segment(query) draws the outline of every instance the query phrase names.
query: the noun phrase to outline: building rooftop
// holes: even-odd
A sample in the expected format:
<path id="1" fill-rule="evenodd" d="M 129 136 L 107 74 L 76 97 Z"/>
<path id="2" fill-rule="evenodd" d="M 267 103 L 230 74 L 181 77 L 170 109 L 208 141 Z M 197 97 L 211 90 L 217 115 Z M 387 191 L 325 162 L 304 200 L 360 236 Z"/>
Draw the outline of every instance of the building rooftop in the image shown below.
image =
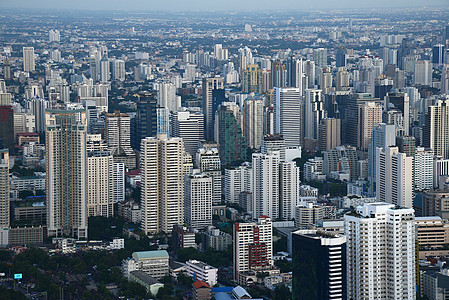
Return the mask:
<path id="1" fill-rule="evenodd" d="M 210 288 L 208 284 L 205 282 L 198 280 L 197 281 L 193 283 L 193 286 L 196 288 L 194 289 L 205 288 Z"/>
<path id="2" fill-rule="evenodd" d="M 132 271 L 129 273 L 138 278 L 147 284 L 147 285 L 160 284 L 162 285 L 162 283 L 157 280 L 146 273 L 140 270 L 135 270 L 137 271 Z"/>
<path id="3" fill-rule="evenodd" d="M 133 254 L 133 258 L 140 260 L 145 259 L 164 258 L 169 258 L 168 252 L 165 250 L 156 250 L 154 251 L 148 251 L 134 252 Z"/>

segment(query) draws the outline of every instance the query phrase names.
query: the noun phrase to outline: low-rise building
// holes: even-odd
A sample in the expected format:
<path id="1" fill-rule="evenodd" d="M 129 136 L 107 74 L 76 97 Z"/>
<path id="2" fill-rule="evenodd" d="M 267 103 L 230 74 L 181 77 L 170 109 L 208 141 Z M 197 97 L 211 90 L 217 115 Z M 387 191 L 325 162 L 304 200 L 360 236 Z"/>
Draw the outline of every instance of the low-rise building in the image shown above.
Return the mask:
<path id="1" fill-rule="evenodd" d="M 139 270 L 135 270 L 137 271 L 131 271 L 129 277 L 129 281 L 135 282 L 145 287 L 147 292 L 151 292 L 152 295 L 157 295 L 159 289 L 163 287 L 164 285 L 156 279 L 144 272 Z"/>
<path id="2" fill-rule="evenodd" d="M 423 296 L 427 297 L 427 299 L 432 300 L 449 299 L 449 269 L 443 269 L 439 272 L 431 271 L 426 271 L 422 276 L 422 292 Z"/>
<path id="3" fill-rule="evenodd" d="M 207 283 L 200 280 L 198 280 L 194 282 L 192 286 L 192 296 L 194 300 L 207 300 L 211 299 L 211 289 L 209 285 Z"/>
<path id="4" fill-rule="evenodd" d="M 173 225 L 172 238 L 174 251 L 175 250 L 182 248 L 187 248 L 191 247 L 196 248 L 197 246 L 195 242 L 195 233 L 185 226 L 175 225 L 174 227 Z"/>
<path id="5" fill-rule="evenodd" d="M 163 250 L 157 250 L 155 251 L 148 251 L 134 252 L 131 259 L 123 261 L 122 266 L 122 270 L 125 277 L 129 277 L 129 274 L 133 271 L 138 270 L 142 271 L 155 278 L 159 279 L 169 274 L 169 256 L 167 251 Z"/>
<path id="6" fill-rule="evenodd" d="M 218 269 L 209 265 L 208 265 L 203 262 L 195 260 L 190 260 L 186 262 L 186 267 L 187 275 L 193 278 L 194 279 L 203 281 L 209 284 L 209 286 L 213 286 L 217 283 L 217 279 Z"/>
<path id="7" fill-rule="evenodd" d="M 223 251 L 227 250 L 228 246 L 232 244 L 232 237 L 231 235 L 220 230 L 212 226 L 210 226 L 204 234 L 204 246 L 203 246 L 205 249 L 210 248 L 212 248 L 218 251 Z"/>
<path id="8" fill-rule="evenodd" d="M 425 248 L 442 248 L 444 244 L 449 244 L 449 224 L 445 223 L 441 217 L 437 216 L 432 216 L 428 217 L 415 217 L 415 223 L 417 226 L 417 236 L 420 247 Z"/>

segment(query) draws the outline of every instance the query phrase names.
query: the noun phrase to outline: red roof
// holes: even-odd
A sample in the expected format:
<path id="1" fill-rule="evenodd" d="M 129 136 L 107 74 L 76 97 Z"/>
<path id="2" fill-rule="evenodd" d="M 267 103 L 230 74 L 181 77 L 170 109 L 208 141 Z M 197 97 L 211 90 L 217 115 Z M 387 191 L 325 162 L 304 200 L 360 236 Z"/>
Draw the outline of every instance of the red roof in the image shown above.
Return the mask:
<path id="1" fill-rule="evenodd" d="M 199 280 L 195 282 L 194 281 L 193 286 L 196 288 L 194 289 L 204 288 L 202 287 L 209 288 L 210 288 L 208 284 L 205 282 Z"/>
<path id="2" fill-rule="evenodd" d="M 141 170 L 139 169 L 134 169 L 136 170 L 132 170 L 128 172 L 125 172 L 126 176 L 136 176 L 140 175 Z"/>
<path id="3" fill-rule="evenodd" d="M 39 134 L 32 132 L 20 132 L 22 133 L 17 133 L 18 136 L 39 136 Z"/>

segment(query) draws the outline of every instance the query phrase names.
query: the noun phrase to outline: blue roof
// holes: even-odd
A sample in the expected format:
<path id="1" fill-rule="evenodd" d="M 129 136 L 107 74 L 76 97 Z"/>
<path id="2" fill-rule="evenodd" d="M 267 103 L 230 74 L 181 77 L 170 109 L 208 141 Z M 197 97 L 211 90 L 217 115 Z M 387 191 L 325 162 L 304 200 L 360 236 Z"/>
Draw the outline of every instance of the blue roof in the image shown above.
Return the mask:
<path id="1" fill-rule="evenodd" d="M 227 293 L 224 292 L 220 292 L 214 295 L 215 300 L 232 300 L 231 296 Z"/>
<path id="2" fill-rule="evenodd" d="M 212 289 L 212 293 L 221 293 L 219 292 L 231 293 L 233 289 L 233 287 L 213 287 Z"/>
<path id="3" fill-rule="evenodd" d="M 167 251 L 165 250 L 157 250 L 153 251 L 148 251 L 134 252 L 132 256 L 136 259 L 139 260 L 145 259 L 162 258 L 169 258 L 169 255 Z"/>

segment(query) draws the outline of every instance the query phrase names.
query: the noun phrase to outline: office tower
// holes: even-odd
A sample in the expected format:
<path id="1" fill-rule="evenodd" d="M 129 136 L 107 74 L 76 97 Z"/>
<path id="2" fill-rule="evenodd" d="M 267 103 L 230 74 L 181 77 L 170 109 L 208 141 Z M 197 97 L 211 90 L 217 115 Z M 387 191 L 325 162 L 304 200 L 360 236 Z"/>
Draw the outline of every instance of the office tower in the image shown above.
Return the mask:
<path id="1" fill-rule="evenodd" d="M 125 80 L 126 71 L 125 66 L 125 62 L 122 60 L 114 60 L 113 65 L 113 69 L 112 71 L 114 80 L 123 81 Z"/>
<path id="2" fill-rule="evenodd" d="M 250 95 L 243 103 L 243 131 L 245 139 L 249 148 L 254 149 L 259 149 L 260 147 L 263 134 L 263 98 Z"/>
<path id="3" fill-rule="evenodd" d="M 245 93 L 249 93 L 253 92 L 255 93 L 262 94 L 263 92 L 262 81 L 262 71 L 257 64 L 250 64 L 252 65 L 247 65 L 247 68 L 243 71 L 242 78 L 242 92 Z"/>
<path id="4" fill-rule="evenodd" d="M 370 183 L 370 193 L 373 194 L 376 190 L 376 185 L 377 171 L 376 167 L 377 163 L 377 158 L 376 149 L 381 148 L 386 149 L 391 146 L 395 146 L 396 134 L 396 130 L 394 125 L 388 125 L 383 123 L 379 123 L 374 125 L 372 129 L 371 142 L 368 151 L 368 179 Z"/>
<path id="5" fill-rule="evenodd" d="M 432 84 L 432 66 L 430 61 L 426 60 L 422 60 L 420 61 L 416 61 L 415 63 L 414 76 L 414 84 L 417 85 L 424 85 L 431 86 Z"/>
<path id="6" fill-rule="evenodd" d="M 11 105 L 0 105 L 0 147 L 8 148 L 12 151 L 15 143 L 14 128 L 14 111 Z"/>
<path id="7" fill-rule="evenodd" d="M 388 92 L 385 97 L 385 111 L 395 108 L 399 110 L 402 114 L 403 118 L 403 124 L 402 128 L 405 135 L 409 135 L 410 121 L 410 102 L 409 97 L 407 93 L 392 92 Z"/>
<path id="8" fill-rule="evenodd" d="M 325 175 L 329 178 L 331 178 L 333 172 L 349 172 L 351 180 L 357 180 L 358 176 L 357 165 L 358 160 L 357 157 L 357 151 L 355 147 L 347 145 L 343 146 L 339 146 L 333 149 L 324 152 L 324 158 L 323 171 Z"/>
<path id="9" fill-rule="evenodd" d="M 294 211 L 292 211 L 293 204 L 295 203 L 300 195 L 300 168 L 296 166 L 296 161 L 280 161 L 279 170 L 279 175 L 280 180 L 279 187 L 279 203 L 280 217 L 284 220 L 291 220 L 294 216 Z"/>
<path id="10" fill-rule="evenodd" d="M 349 78 L 349 73 L 346 68 L 347 67 L 339 67 L 336 76 L 336 91 L 347 91 L 350 89 Z"/>
<path id="11" fill-rule="evenodd" d="M 95 82 L 99 79 L 100 69 L 101 68 L 100 63 L 100 59 L 95 55 L 91 55 L 89 59 L 89 67 L 91 79 Z"/>
<path id="12" fill-rule="evenodd" d="M 12 76 L 11 69 L 11 65 L 8 56 L 4 56 L 6 57 L 3 60 L 3 79 L 6 80 L 11 80 Z"/>
<path id="13" fill-rule="evenodd" d="M 195 162 L 201 173 L 208 176 L 212 179 L 212 200 L 214 204 L 221 202 L 222 198 L 222 185 L 221 164 L 220 157 L 217 148 L 212 148 L 207 149 L 203 148 L 199 148 L 196 154 L 196 158 Z"/>
<path id="14" fill-rule="evenodd" d="M 157 130 L 157 115 L 156 111 L 157 103 L 154 93 L 148 92 L 139 92 L 139 100 L 137 103 L 137 112 L 136 117 L 132 119 L 131 138 L 131 144 L 134 149 L 140 149 L 140 144 L 141 140 L 147 137 L 152 137 L 156 136 Z"/>
<path id="15" fill-rule="evenodd" d="M 271 75 L 271 70 L 263 69 L 262 72 L 262 89 L 263 93 L 266 93 L 270 91 L 273 87 L 272 88 Z"/>
<path id="16" fill-rule="evenodd" d="M 184 213 L 183 208 L 184 196 L 183 192 L 184 182 L 184 172 L 183 168 L 184 160 L 184 146 L 181 138 L 167 138 L 166 135 L 160 134 L 156 137 L 147 137 L 141 140 L 141 174 L 142 178 L 141 185 L 142 219 L 141 227 L 146 234 L 154 234 L 162 231 L 168 233 L 172 231 L 173 226 L 183 224 Z"/>
<path id="17" fill-rule="evenodd" d="M 375 97 L 380 99 L 384 99 L 388 92 L 390 92 L 394 85 L 394 81 L 391 79 L 389 79 L 388 77 L 383 79 L 377 78 L 375 80 Z"/>
<path id="18" fill-rule="evenodd" d="M 428 107 L 428 109 L 425 120 L 426 123 L 423 131 L 423 145 L 427 148 L 434 150 L 435 155 L 441 156 L 446 159 L 449 158 L 449 100 L 437 100 L 434 104 Z"/>
<path id="19" fill-rule="evenodd" d="M 113 158 L 109 151 L 96 150 L 87 152 L 87 173 L 88 178 L 87 183 L 87 217 L 95 216 L 112 217 L 113 215 L 113 206 L 114 202 L 113 193 Z M 90 135 L 87 136 L 87 144 L 90 143 L 89 139 Z"/>
<path id="20" fill-rule="evenodd" d="M 214 55 L 217 60 L 227 60 L 228 58 L 228 51 L 227 49 L 222 47 L 222 44 L 215 44 L 214 47 Z"/>
<path id="21" fill-rule="evenodd" d="M 234 162 L 234 161 L 245 160 L 247 156 L 247 151 L 246 142 L 243 136 L 243 132 L 241 126 L 241 117 L 239 107 L 233 103 L 228 102 L 220 106 L 217 111 L 216 122 L 218 126 L 216 126 L 218 147 L 220 155 L 221 163 L 225 165 Z"/>
<path id="22" fill-rule="evenodd" d="M 53 110 L 46 110 L 46 164 L 47 218 L 48 236 L 69 236 L 83 239 L 87 239 L 87 179 L 86 126 L 86 114 L 85 110 L 60 111 Z"/>
<path id="23" fill-rule="evenodd" d="M 274 88 L 276 97 L 274 109 L 275 117 L 274 119 L 275 123 L 275 133 L 281 134 L 283 136 L 286 147 L 298 147 L 303 145 L 304 129 L 303 125 L 304 123 L 304 106 L 303 101 L 301 98 L 299 88 Z"/>
<path id="24" fill-rule="evenodd" d="M 319 131 L 319 135 L 320 151 L 327 151 L 341 145 L 341 120 L 334 118 L 325 118 L 320 121 Z"/>
<path id="25" fill-rule="evenodd" d="M 213 90 L 224 89 L 224 79 L 221 77 L 215 77 L 211 78 L 204 78 L 202 84 L 202 108 L 204 116 L 204 131 L 206 139 L 211 140 L 214 138 L 214 122 L 215 112 L 213 109 Z"/>
<path id="26" fill-rule="evenodd" d="M 17 135 L 17 133 L 30 132 L 34 132 L 36 131 L 35 124 L 35 116 L 31 114 L 25 113 L 14 113 L 14 135 Z"/>
<path id="27" fill-rule="evenodd" d="M 35 60 L 34 47 L 23 47 L 23 70 L 26 72 L 34 72 L 35 70 Z"/>
<path id="28" fill-rule="evenodd" d="M 449 94 L 449 64 L 444 64 L 442 69 L 441 76 L 441 81 L 440 92 L 443 94 Z"/>
<path id="29" fill-rule="evenodd" d="M 157 134 L 166 134 L 168 138 L 169 136 L 170 138 L 170 112 L 168 108 L 161 107 L 157 107 L 159 108 L 156 108 L 156 112 Z"/>
<path id="30" fill-rule="evenodd" d="M 280 157 L 279 152 L 273 152 L 268 154 L 257 153 L 253 153 L 252 157 L 253 179 L 253 218 L 264 215 L 268 216 L 273 219 L 279 218 L 279 171 Z"/>
<path id="31" fill-rule="evenodd" d="M 436 44 L 432 49 L 432 63 L 435 67 L 436 68 L 440 67 L 445 61 L 445 46 L 441 44 Z"/>
<path id="32" fill-rule="evenodd" d="M 290 87 L 295 87 L 300 89 L 300 95 L 302 96 L 304 93 L 304 91 L 307 87 L 307 80 L 306 75 L 304 71 L 304 63 L 302 59 L 298 59 L 294 56 L 290 56 L 288 59 L 287 64 L 287 86 Z"/>
<path id="33" fill-rule="evenodd" d="M 9 153 L 8 149 L 0 149 L 0 230 L 1 228 L 0 237 L 0 245 L 4 246 L 9 243 L 8 238 L 8 230 L 10 226 L 10 189 L 9 166 Z"/>
<path id="34" fill-rule="evenodd" d="M 376 103 L 372 102 L 367 102 L 358 107 L 358 128 L 355 129 L 360 133 L 357 137 L 357 145 L 356 145 L 358 149 L 366 151 L 368 147 L 371 140 L 371 136 L 373 128 L 375 125 L 382 122 L 382 106 Z"/>
<path id="35" fill-rule="evenodd" d="M 426 149 L 422 147 L 416 147 L 413 164 L 413 176 L 414 188 L 419 191 L 433 189 L 433 175 L 434 169 L 433 171 L 434 163 L 433 159 L 434 157 L 434 152 L 430 149 Z"/>
<path id="36" fill-rule="evenodd" d="M 292 285 L 293 293 L 293 299 L 298 300 L 311 300 L 346 299 L 347 272 L 346 263 L 346 236 L 314 230 L 299 230 L 292 233 L 293 265 L 293 281 Z"/>
<path id="37" fill-rule="evenodd" d="M 244 48 L 240 48 L 238 51 L 239 61 L 239 71 L 241 75 L 243 72 L 247 67 L 249 65 L 254 63 L 254 60 L 252 54 L 251 49 L 245 46 Z"/>
<path id="38" fill-rule="evenodd" d="M 315 88 L 315 78 L 316 70 L 315 72 L 316 65 L 315 61 L 312 61 L 308 60 L 304 62 L 304 72 L 306 76 L 307 80 L 307 87 L 310 89 Z"/>
<path id="39" fill-rule="evenodd" d="M 415 152 L 416 144 L 415 137 L 411 136 L 397 136 L 396 139 L 396 145 L 401 153 L 405 153 L 407 157 L 411 157 L 415 156 Z"/>
<path id="40" fill-rule="evenodd" d="M 328 65 L 327 60 L 327 49 L 325 48 L 318 48 L 313 50 L 313 60 L 315 63 L 316 67 L 320 69 L 323 68 Z"/>
<path id="41" fill-rule="evenodd" d="M 329 94 L 332 90 L 332 73 L 331 68 L 327 66 L 321 69 L 320 80 L 320 87 L 322 91 L 323 94 Z"/>
<path id="42" fill-rule="evenodd" d="M 60 42 L 60 31 L 58 30 L 50 30 L 49 33 L 49 40 L 50 44 L 52 42 Z"/>
<path id="43" fill-rule="evenodd" d="M 321 90 L 315 90 L 309 89 L 305 91 L 305 97 L 304 112 L 305 120 L 304 133 L 305 131 L 304 138 L 312 140 L 317 140 L 318 138 L 319 126 L 320 122 L 325 116 L 325 112 L 323 107 L 323 103 Z"/>
<path id="44" fill-rule="evenodd" d="M 416 257 L 414 210 L 410 208 L 395 208 L 395 204 L 377 203 L 371 203 L 357 208 L 358 215 L 347 214 L 344 216 L 345 224 L 347 268 L 347 293 L 348 299 L 416 299 L 416 269 L 415 265 Z"/>
<path id="45" fill-rule="evenodd" d="M 225 169 L 224 182 L 224 189 L 225 201 L 228 203 L 239 203 L 239 197 L 241 193 L 252 193 L 253 174 L 252 169 L 249 163 L 245 163 L 240 166 L 232 169 Z"/>
<path id="46" fill-rule="evenodd" d="M 265 153 L 266 154 L 270 153 L 274 151 L 278 151 L 280 154 L 280 161 L 285 161 L 285 151 L 286 147 L 285 142 L 283 136 L 279 134 L 274 134 L 276 135 L 265 135 L 262 141 L 261 146 L 261 153 Z"/>
<path id="47" fill-rule="evenodd" d="M 133 155 L 134 152 L 130 144 L 130 118 L 128 114 L 124 113 L 120 113 L 120 111 L 114 111 L 114 113 L 105 114 L 105 136 L 108 147 L 111 155 Z"/>
<path id="48" fill-rule="evenodd" d="M 166 108 L 171 112 L 175 112 L 179 110 L 181 106 L 181 97 L 176 95 L 176 88 L 174 84 L 170 83 L 161 83 L 160 85 L 159 83 L 158 98 L 158 105 L 161 107 Z"/>
<path id="49" fill-rule="evenodd" d="M 110 81 L 110 64 L 108 59 L 107 56 L 103 56 L 100 62 L 100 78 L 101 82 L 106 82 Z"/>
<path id="50" fill-rule="evenodd" d="M 337 68 L 346 67 L 347 60 L 346 57 L 346 50 L 341 48 L 338 48 L 336 52 L 336 66 Z"/>
<path id="51" fill-rule="evenodd" d="M 192 229 L 203 229 L 212 224 L 212 178 L 204 174 L 199 173 L 195 173 L 191 175 L 186 175 L 185 179 L 184 196 L 184 206 L 185 220 L 188 226 Z"/>
<path id="52" fill-rule="evenodd" d="M 440 187 L 440 184 L 445 184 L 445 180 L 444 178 L 445 176 L 449 176 L 449 159 L 445 159 L 444 160 L 442 156 L 434 156 L 433 167 L 433 186 L 435 189 L 439 188 L 443 188 L 443 186 Z M 441 182 L 440 179 L 444 179 Z"/>
<path id="53" fill-rule="evenodd" d="M 276 61 L 272 63 L 271 75 L 272 77 L 271 83 L 272 81 L 272 87 L 286 87 L 287 85 L 287 73 L 285 65 L 282 62 Z"/>
<path id="54" fill-rule="evenodd" d="M 120 162 L 114 162 L 113 165 L 113 203 L 123 202 L 125 199 L 125 164 Z"/>
<path id="55" fill-rule="evenodd" d="M 179 111 L 171 115 L 171 135 L 175 137 L 179 137 L 183 139 L 186 151 L 194 158 L 199 147 L 199 141 L 204 140 L 204 117 L 203 113 L 199 112 L 191 111 Z"/>
<path id="56" fill-rule="evenodd" d="M 266 216 L 260 216 L 257 222 L 247 223 L 235 223 L 233 230 L 233 251 L 234 255 L 233 259 L 234 275 L 234 280 L 237 280 L 239 273 L 251 270 L 256 270 L 273 265 L 272 255 L 273 257 L 272 228 L 272 222 L 270 218 Z"/>
<path id="57" fill-rule="evenodd" d="M 376 175 L 376 197 L 379 202 L 385 202 L 404 207 L 413 207 L 413 157 L 407 157 L 405 153 L 400 153 L 397 147 L 390 146 L 385 149 L 381 148 L 376 148 L 376 168 L 378 171 Z"/>

